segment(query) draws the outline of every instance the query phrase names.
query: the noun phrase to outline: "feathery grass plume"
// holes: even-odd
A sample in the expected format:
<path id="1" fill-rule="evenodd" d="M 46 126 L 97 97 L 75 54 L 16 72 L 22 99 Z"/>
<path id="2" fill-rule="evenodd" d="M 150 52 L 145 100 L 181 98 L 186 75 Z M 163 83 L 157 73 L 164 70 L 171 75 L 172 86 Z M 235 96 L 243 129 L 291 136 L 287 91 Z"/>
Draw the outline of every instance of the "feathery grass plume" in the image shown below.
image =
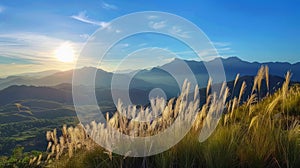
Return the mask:
<path id="1" fill-rule="evenodd" d="M 30 158 L 29 163 L 29 165 L 33 165 L 37 159 L 37 157 L 35 156 L 32 158 Z"/>
<path id="2" fill-rule="evenodd" d="M 246 83 L 244 80 L 241 86 L 239 95 L 238 102 L 239 104 L 241 101 L 242 95 L 243 95 L 246 88 Z"/>
<path id="3" fill-rule="evenodd" d="M 256 76 L 255 75 L 254 80 L 251 94 L 255 94 L 254 93 L 257 89 L 258 77 Z"/>
<path id="4" fill-rule="evenodd" d="M 289 91 L 289 87 L 291 76 L 291 75 L 290 71 L 288 71 L 285 76 L 285 82 L 283 84 L 281 92 L 282 92 L 282 96 L 283 102 L 285 102 L 287 98 Z M 287 113 L 286 122 L 286 127 L 288 127 L 289 119 L 289 115 L 287 110 L 283 108 L 284 112 Z"/>
<path id="5" fill-rule="evenodd" d="M 225 114 L 224 117 L 223 126 L 226 126 L 229 120 L 229 117 L 231 117 L 227 114 Z"/>
<path id="6" fill-rule="evenodd" d="M 265 67 L 263 66 L 262 65 L 257 74 L 257 84 L 258 94 L 260 94 L 261 90 L 262 80 L 264 79 L 265 71 Z"/>
<path id="7" fill-rule="evenodd" d="M 51 155 L 54 155 L 55 153 L 55 148 L 56 150 L 55 145 L 52 145 L 51 150 Z"/>
<path id="8" fill-rule="evenodd" d="M 62 128 L 62 135 L 65 140 L 67 139 L 67 125 L 65 123 Z"/>
<path id="9" fill-rule="evenodd" d="M 265 70 L 265 67 L 262 65 L 258 71 L 257 74 L 254 79 L 254 85 L 253 83 L 252 93 L 256 90 L 257 90 L 259 94 L 261 86 L 262 79 L 264 78 L 265 72 L 264 74 Z"/>
<path id="10" fill-rule="evenodd" d="M 212 83 L 212 78 L 209 78 L 207 85 L 206 93 L 206 97 L 208 97 L 208 95 L 209 95 Z"/>
<path id="11" fill-rule="evenodd" d="M 267 87 L 268 95 L 270 90 L 269 86 L 270 88 L 269 83 L 269 68 L 266 64 L 265 69 L 265 78 Z"/>
<path id="12" fill-rule="evenodd" d="M 182 118 L 181 119 L 185 118 L 191 120 L 191 115 L 183 111 L 189 112 L 189 110 L 197 110 L 199 105 L 199 100 L 197 99 L 199 90 L 198 86 L 195 86 L 194 97 L 194 102 L 187 103 L 190 86 L 190 83 L 185 81 L 182 88 L 182 92 L 176 100 L 176 101 L 173 109 L 173 105 L 174 99 L 169 100 L 167 104 L 164 99 L 160 98 L 155 98 L 154 100 L 150 100 L 151 104 L 151 108 L 147 107 L 147 108 L 142 107 L 138 109 L 138 115 L 129 120 L 125 117 L 123 117 L 119 114 L 120 110 L 122 113 L 131 114 L 133 110 L 137 110 L 136 108 L 124 107 L 121 101 L 118 102 L 118 110 L 108 122 L 108 125 L 124 133 L 136 136 L 143 136 L 152 135 L 161 131 L 169 127 L 175 120 L 178 116 L 180 114 Z M 139 119 L 145 118 L 149 120 L 153 113 L 158 113 L 156 114 L 162 113 L 162 115 L 150 123 L 151 122 L 138 122 Z M 94 125 L 97 124 L 93 122 L 91 125 L 92 130 L 90 134 L 92 138 L 98 138 L 99 132 Z M 156 128 L 153 130 L 150 128 Z"/>
<path id="13" fill-rule="evenodd" d="M 257 95 L 255 94 L 251 94 L 247 101 L 246 106 L 248 107 L 254 103 L 255 103 L 259 100 L 257 100 Z"/>
<path id="14" fill-rule="evenodd" d="M 58 142 L 57 137 L 57 130 L 55 129 L 54 128 L 53 132 L 52 136 L 53 134 L 52 138 L 55 146 Z"/>
<path id="15" fill-rule="evenodd" d="M 235 88 L 240 75 L 241 74 L 237 74 L 234 82 L 234 86 L 233 87 Z"/>
<path id="16" fill-rule="evenodd" d="M 37 165 L 40 165 L 41 164 L 42 154 L 40 154 L 37 160 Z"/>
<path id="17" fill-rule="evenodd" d="M 226 85 L 226 82 L 223 82 L 220 94 L 219 95 L 219 99 L 223 100 L 221 101 L 223 104 L 225 106 L 227 99 L 229 95 L 229 89 Z"/>
<path id="18" fill-rule="evenodd" d="M 232 100 L 231 110 L 230 117 L 232 119 L 233 119 L 234 113 L 234 111 L 238 105 L 238 101 L 236 97 Z"/>
<path id="19" fill-rule="evenodd" d="M 47 151 L 51 148 L 52 144 L 52 142 L 51 142 L 49 138 L 49 140 L 47 139 L 49 141 L 48 144 L 46 151 Z"/>
<path id="20" fill-rule="evenodd" d="M 68 155 L 70 159 L 73 155 L 73 147 L 72 143 L 68 143 Z"/>
<path id="21" fill-rule="evenodd" d="M 49 141 L 52 139 L 51 132 L 52 131 L 47 131 L 46 134 L 46 140 Z"/>
<path id="22" fill-rule="evenodd" d="M 202 125 L 204 119 L 206 118 L 208 109 L 208 103 L 210 102 L 206 102 L 206 104 L 204 104 L 199 112 L 198 112 L 193 126 L 194 130 L 198 131 L 201 126 L 201 123 Z"/>
<path id="23" fill-rule="evenodd" d="M 291 75 L 290 71 L 288 71 L 285 76 L 285 82 L 283 84 L 282 89 L 282 93 L 284 100 L 287 96 L 287 95 L 289 87 L 291 76 Z"/>
<path id="24" fill-rule="evenodd" d="M 240 75 L 239 72 L 236 76 L 232 90 L 231 100 L 233 98 L 236 85 L 238 81 Z"/>
<path id="25" fill-rule="evenodd" d="M 199 89 L 198 85 L 195 86 L 194 97 L 194 101 L 196 101 L 199 96 Z"/>
<path id="26" fill-rule="evenodd" d="M 58 160 L 60 156 L 60 152 L 61 154 L 60 149 L 60 145 L 58 143 L 55 148 L 56 154 L 56 160 Z"/>
<path id="27" fill-rule="evenodd" d="M 59 143 L 61 147 L 60 149 L 60 153 L 63 153 L 63 151 L 65 147 L 65 140 L 63 136 L 62 135 L 59 139 Z"/>
<path id="28" fill-rule="evenodd" d="M 198 138 L 199 141 L 202 142 L 208 138 L 211 134 L 213 129 L 216 128 L 218 122 L 220 118 L 220 116 L 221 114 L 222 116 L 225 105 L 227 97 L 228 97 L 229 91 L 228 87 L 225 87 L 226 85 L 225 81 L 222 86 L 220 94 L 218 96 L 215 91 L 212 95 L 208 96 L 211 97 L 206 103 L 208 106 L 209 107 L 205 118 L 203 121 L 203 125 L 204 129 L 202 129 Z"/>
<path id="29" fill-rule="evenodd" d="M 279 102 L 281 98 L 281 96 L 277 96 L 267 105 L 266 112 L 270 117 L 271 115 L 271 114 L 274 110 L 275 106 L 278 105 Z"/>

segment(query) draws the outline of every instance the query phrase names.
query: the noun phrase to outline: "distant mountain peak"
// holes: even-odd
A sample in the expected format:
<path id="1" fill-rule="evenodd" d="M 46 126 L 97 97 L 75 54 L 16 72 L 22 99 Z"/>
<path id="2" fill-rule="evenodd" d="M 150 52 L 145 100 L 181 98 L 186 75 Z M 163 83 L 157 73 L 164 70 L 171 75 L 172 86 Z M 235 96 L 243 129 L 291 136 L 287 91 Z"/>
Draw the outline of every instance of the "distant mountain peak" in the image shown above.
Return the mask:
<path id="1" fill-rule="evenodd" d="M 243 60 L 236 56 L 234 56 L 232 57 L 222 58 L 223 60 L 232 61 L 243 61 Z"/>
<path id="2" fill-rule="evenodd" d="M 177 57 L 175 57 L 175 59 L 174 57 L 172 61 L 181 61 L 183 60 Z"/>
<path id="3" fill-rule="evenodd" d="M 93 70 L 98 68 L 91 66 L 84 66 L 86 67 L 82 67 L 81 69 L 88 70 Z"/>

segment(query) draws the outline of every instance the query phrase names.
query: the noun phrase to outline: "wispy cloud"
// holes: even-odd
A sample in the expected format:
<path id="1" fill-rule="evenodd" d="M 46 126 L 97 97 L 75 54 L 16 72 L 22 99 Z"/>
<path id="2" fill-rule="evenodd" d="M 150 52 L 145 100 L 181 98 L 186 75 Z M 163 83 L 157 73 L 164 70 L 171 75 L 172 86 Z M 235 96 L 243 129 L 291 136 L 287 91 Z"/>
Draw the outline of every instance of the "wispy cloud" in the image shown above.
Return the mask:
<path id="1" fill-rule="evenodd" d="M 177 26 L 173 26 L 170 31 L 170 33 L 178 36 L 182 38 L 190 38 L 189 32 L 187 32 L 181 29 L 181 28 Z"/>
<path id="2" fill-rule="evenodd" d="M 86 11 L 82 11 L 80 12 L 76 15 L 72 15 L 71 18 L 72 18 L 79 21 L 90 24 L 100 26 L 103 28 L 107 27 L 110 24 L 107 22 L 101 21 L 97 21 L 89 18 L 86 14 Z"/>
<path id="3" fill-rule="evenodd" d="M 105 2 L 102 2 L 102 8 L 109 10 L 117 10 L 118 8 L 118 7 L 112 4 L 109 4 Z"/>
<path id="4" fill-rule="evenodd" d="M 156 19 L 160 17 L 159 16 L 153 15 L 149 15 L 147 18 L 150 20 Z"/>
<path id="5" fill-rule="evenodd" d="M 150 21 L 149 24 L 150 27 L 156 30 L 158 29 L 162 29 L 162 28 L 166 27 L 166 25 L 165 21 L 156 22 Z"/>
<path id="6" fill-rule="evenodd" d="M 52 37 L 34 33 L 21 32 L 17 33 L 5 34 L 0 34 L 0 58 L 1 56 L 0 65 L 0 77 L 21 73 L 20 72 L 27 72 L 40 71 L 52 69 L 57 69 L 61 70 L 72 69 L 74 65 L 72 64 L 66 64 L 59 62 L 55 56 L 55 50 L 62 44 L 66 42 L 66 40 Z M 67 41 L 72 45 L 75 55 L 78 56 L 83 43 Z M 89 61 L 91 60 L 83 60 L 82 58 L 82 62 Z"/>
<path id="7" fill-rule="evenodd" d="M 227 47 L 231 45 L 231 43 L 227 42 L 213 42 L 211 43 L 217 47 Z"/>
<path id="8" fill-rule="evenodd" d="M 17 33 L 13 34 L 0 34 L 1 43 L 0 44 L 0 55 L 3 57 L 20 59 L 27 60 L 33 63 L 38 63 L 43 60 L 48 61 L 51 59 L 50 53 L 51 49 L 53 50 L 54 48 L 62 42 L 62 40 L 57 39 L 41 35 L 29 33 Z"/>
<path id="9" fill-rule="evenodd" d="M 31 33 L 17 33 L 13 34 L 0 34 L 0 56 L 5 57 L 11 59 L 19 59 L 34 64 L 42 64 L 51 62 L 53 63 L 57 62 L 56 58 L 54 57 L 54 53 L 55 49 L 59 47 L 66 40 L 51 37 L 43 35 Z M 75 49 L 79 48 L 80 43 L 72 43 Z M 77 55 L 79 51 L 75 51 Z"/>
<path id="10" fill-rule="evenodd" d="M 89 38 L 91 36 L 88 34 L 80 34 L 79 36 L 84 39 L 85 39 L 85 40 Z"/>
<path id="11" fill-rule="evenodd" d="M 190 50 L 186 51 L 180 51 L 175 53 L 181 56 L 184 56 L 184 60 L 186 56 L 191 56 L 195 54 L 196 53 L 202 58 L 198 60 L 200 60 L 209 61 L 214 59 L 218 57 L 222 57 L 224 58 L 233 56 L 237 56 L 235 55 L 235 51 L 231 48 L 231 43 L 227 42 L 212 42 L 212 43 L 215 47 L 215 49 L 210 49 L 195 51 Z M 193 57 L 191 58 L 197 60 L 197 58 Z"/>
<path id="12" fill-rule="evenodd" d="M 215 46 L 216 50 L 218 53 L 220 57 L 228 57 L 235 56 L 235 52 L 231 47 L 231 43 L 227 42 L 213 42 L 211 43 Z M 206 58 L 208 60 L 214 59 L 214 58 L 218 57 L 218 55 L 214 54 L 216 53 L 214 50 L 205 50 L 203 51 L 199 51 L 198 54 L 202 57 Z"/>

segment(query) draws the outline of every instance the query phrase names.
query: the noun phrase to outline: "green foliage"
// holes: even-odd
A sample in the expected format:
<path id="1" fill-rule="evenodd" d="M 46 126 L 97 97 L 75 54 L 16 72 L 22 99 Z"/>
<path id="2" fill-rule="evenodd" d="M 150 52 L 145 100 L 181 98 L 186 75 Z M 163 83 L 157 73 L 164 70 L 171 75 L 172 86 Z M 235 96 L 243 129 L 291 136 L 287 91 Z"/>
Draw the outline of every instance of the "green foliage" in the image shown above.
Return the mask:
<path id="1" fill-rule="evenodd" d="M 25 151 L 37 150 L 44 151 L 47 144 L 45 137 L 45 132 L 50 129 L 62 127 L 62 123 L 66 123 L 69 125 L 75 125 L 79 122 L 76 117 L 60 117 L 53 119 L 42 119 L 17 122 L 2 124 L 0 124 L 0 155 L 10 155 L 15 147 L 19 145 L 25 147 Z"/>
<path id="2" fill-rule="evenodd" d="M 0 167 L 11 168 L 31 168 L 38 167 L 40 166 L 35 166 L 29 165 L 30 159 L 34 157 L 36 157 L 42 153 L 37 151 L 25 152 L 25 153 L 23 152 L 24 148 L 25 147 L 16 147 L 13 151 L 12 155 L 8 157 L 6 156 L 1 156 L 0 159 Z"/>

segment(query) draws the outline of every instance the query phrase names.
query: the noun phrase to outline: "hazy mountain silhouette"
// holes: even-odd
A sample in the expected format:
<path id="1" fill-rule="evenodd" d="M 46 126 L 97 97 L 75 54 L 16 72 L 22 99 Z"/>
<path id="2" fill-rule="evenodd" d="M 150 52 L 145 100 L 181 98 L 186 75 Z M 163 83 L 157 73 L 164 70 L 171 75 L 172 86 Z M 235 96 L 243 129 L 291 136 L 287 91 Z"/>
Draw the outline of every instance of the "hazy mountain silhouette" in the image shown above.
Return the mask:
<path id="1" fill-rule="evenodd" d="M 24 86 L 26 85 L 18 86 L 11 86 L 7 88 L 0 91 L 0 106 L 24 100 L 41 100 L 57 102 L 62 104 L 71 105 L 73 101 L 72 98 L 72 85 L 68 83 L 61 84 L 51 87 L 39 86 L 41 87 L 31 86 Z M 148 103 L 148 96 L 150 91 L 154 88 L 159 87 L 159 86 L 148 84 L 147 88 L 146 86 L 140 86 L 130 87 L 129 93 L 131 100 L 134 104 L 140 104 L 144 105 Z M 244 98 L 245 100 L 250 95 L 253 85 L 254 80 L 254 76 L 244 76 L 239 78 L 239 79 L 234 90 L 233 89 L 233 85 L 234 81 L 227 82 L 227 86 L 228 86 L 233 96 L 237 96 L 243 81 L 245 81 L 247 86 L 245 91 Z M 271 93 L 275 92 L 279 88 L 280 88 L 285 80 L 284 78 L 277 76 L 270 75 L 269 80 L 269 88 L 267 88 L 264 79 L 262 82 L 261 96 L 263 97 L 268 91 Z M 95 90 L 98 102 L 100 106 L 114 106 L 111 94 L 110 88 L 99 88 Z M 168 98 L 176 97 L 179 91 L 168 89 L 170 90 L 165 92 Z M 205 87 L 199 90 L 202 90 L 201 95 L 202 99 L 205 99 Z M 129 92 L 126 90 L 118 89 L 117 92 L 122 93 Z M 113 108 L 107 108 L 107 110 L 113 110 Z M 76 86 L 79 87 L 87 87 L 85 86 Z M 88 96 L 86 95 L 80 95 L 83 96 Z M 164 87 L 168 87 L 163 85 L 162 85 Z"/>
<path id="2" fill-rule="evenodd" d="M 44 71 L 38 72 L 24 73 L 16 75 L 17 76 L 32 77 L 33 77 L 37 78 L 51 75 L 55 73 L 60 72 L 59 70 L 48 70 Z"/>
<path id="3" fill-rule="evenodd" d="M 293 64 L 288 63 L 284 62 L 264 62 L 266 63 L 250 62 L 244 61 L 240 59 L 237 57 L 230 57 L 228 58 L 221 58 L 226 76 L 226 81 L 234 80 L 236 76 L 239 72 L 240 76 L 255 76 L 257 72 L 258 69 L 263 65 L 267 65 L 269 68 L 269 74 L 275 76 L 284 77 L 287 71 L 291 71 L 293 75 L 292 77 L 292 81 L 300 81 L 300 62 Z M 194 74 L 199 77 L 200 81 L 207 81 L 208 77 L 207 72 L 205 65 L 205 62 L 201 61 L 185 61 L 189 66 Z M 180 60 L 178 59 L 174 59 L 173 61 L 162 66 L 162 68 L 171 67 L 178 67 L 177 64 L 179 64 Z M 209 61 L 206 63 L 212 63 L 216 61 L 216 58 L 215 60 Z"/>
<path id="4" fill-rule="evenodd" d="M 81 82 L 74 84 L 77 85 L 86 85 L 87 76 L 97 70 L 95 88 L 105 89 L 110 87 L 113 75 L 121 81 L 128 78 L 134 73 L 133 79 L 130 84 L 132 88 L 138 88 L 144 90 L 148 90 L 152 88 L 159 87 L 165 89 L 166 92 L 174 93 L 174 90 L 179 91 L 179 88 L 174 77 L 163 69 L 168 69 L 173 68 L 176 75 L 180 76 L 180 78 L 184 78 L 187 75 L 182 70 L 180 64 L 184 61 L 189 67 L 195 76 L 200 87 L 205 87 L 208 80 L 208 75 L 205 64 L 213 64 L 216 59 L 208 62 L 198 61 L 191 61 L 176 59 L 162 66 L 153 68 L 149 70 L 141 70 L 128 73 L 116 74 L 92 67 L 85 67 L 77 70 L 77 72 L 81 78 Z M 284 77 L 287 71 L 292 71 L 292 81 L 300 81 L 300 63 L 290 64 L 291 63 L 271 62 L 261 63 L 244 61 L 236 57 L 231 57 L 229 58 L 222 58 L 222 60 L 227 81 L 234 80 L 238 73 L 242 76 L 255 76 L 258 70 L 262 65 L 266 65 L 269 67 L 270 75 Z M 73 69 L 68 71 L 65 71 L 53 73 L 55 71 L 51 71 L 53 74 L 41 77 L 23 76 L 13 76 L 2 79 L 0 79 L 0 90 L 8 87 L 12 85 L 22 85 L 45 86 L 53 86 L 65 83 L 72 83 Z"/>
<path id="5" fill-rule="evenodd" d="M 71 104 L 72 102 L 72 96 L 70 92 L 66 92 L 66 91 L 53 88 L 49 87 L 45 87 L 27 86 L 24 85 L 20 86 L 15 86 L 15 85 L 7 88 L 1 91 L 0 92 L 0 106 L 3 105 L 14 102 L 15 101 L 28 99 L 49 100 L 62 103 L 66 103 Z"/>

